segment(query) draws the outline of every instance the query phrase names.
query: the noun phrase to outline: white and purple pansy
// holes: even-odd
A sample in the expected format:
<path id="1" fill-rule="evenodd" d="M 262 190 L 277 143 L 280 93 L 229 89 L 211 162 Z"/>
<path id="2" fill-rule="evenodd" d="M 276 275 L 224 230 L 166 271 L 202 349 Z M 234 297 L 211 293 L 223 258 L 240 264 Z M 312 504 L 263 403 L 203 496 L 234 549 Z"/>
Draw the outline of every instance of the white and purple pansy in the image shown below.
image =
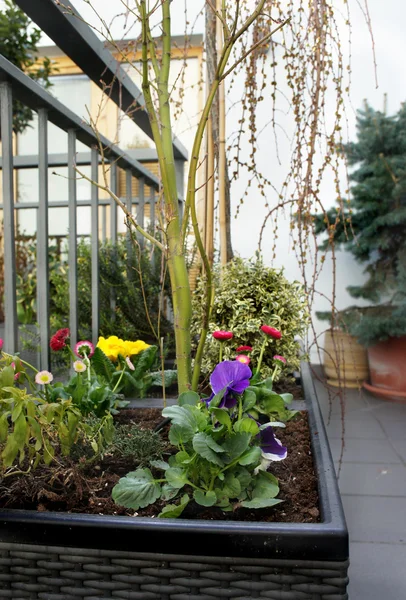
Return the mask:
<path id="1" fill-rule="evenodd" d="M 259 435 L 260 437 L 260 446 L 263 458 L 269 461 L 279 461 L 285 459 L 287 455 L 287 448 L 283 446 L 279 439 L 274 436 L 273 427 L 286 427 L 282 422 L 270 422 L 261 426 Z"/>
<path id="2" fill-rule="evenodd" d="M 219 406 L 221 408 L 233 408 L 237 402 L 236 396 L 242 394 L 246 388 L 250 385 L 250 379 L 252 376 L 252 372 L 249 366 L 238 361 L 223 361 L 216 366 L 210 378 L 210 383 L 213 393 L 209 401 L 218 393 L 225 389 L 224 395 Z"/>

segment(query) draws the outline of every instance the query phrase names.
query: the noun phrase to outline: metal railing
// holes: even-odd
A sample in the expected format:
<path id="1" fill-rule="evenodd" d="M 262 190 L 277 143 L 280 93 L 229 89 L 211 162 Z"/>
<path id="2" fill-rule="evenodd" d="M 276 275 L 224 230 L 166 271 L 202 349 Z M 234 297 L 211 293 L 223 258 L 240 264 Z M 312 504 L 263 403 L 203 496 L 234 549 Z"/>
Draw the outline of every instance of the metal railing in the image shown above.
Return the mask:
<path id="1" fill-rule="evenodd" d="M 15 210 L 37 208 L 37 315 L 40 339 L 40 365 L 42 369 L 49 368 L 49 337 L 50 333 L 48 243 L 49 234 L 48 209 L 58 206 L 68 206 L 69 307 L 69 323 L 72 344 L 77 341 L 78 321 L 77 256 L 77 206 L 90 206 L 91 212 L 90 234 L 91 240 L 91 265 L 92 335 L 94 343 L 99 338 L 99 206 L 110 206 L 110 239 L 114 242 L 117 238 L 117 207 L 114 200 L 99 200 L 99 188 L 92 184 L 90 200 L 77 200 L 77 182 L 75 165 L 90 165 L 91 179 L 97 183 L 100 163 L 99 142 L 103 147 L 104 156 L 110 163 L 110 188 L 118 195 L 118 168 L 123 169 L 126 175 L 126 205 L 129 212 L 136 203 L 137 221 L 143 226 L 145 202 L 150 203 L 150 221 L 155 221 L 155 194 L 160 188 L 160 180 L 138 160 L 122 150 L 102 135 L 98 135 L 77 115 L 0 55 L 0 115 L 2 154 L 1 166 L 3 189 L 3 208 L 5 347 L 10 354 L 18 351 L 18 326 L 16 306 L 15 219 Z M 38 113 L 38 156 L 13 156 L 12 105 L 13 99 L 17 99 Z M 38 202 L 15 202 L 14 177 L 15 169 L 38 168 L 39 190 Z M 48 202 L 48 167 L 68 165 L 68 201 Z M 63 155 L 48 155 L 48 126 L 49 122 L 66 131 L 68 140 L 68 153 Z M 183 198 L 182 177 L 184 156 L 178 161 L 179 187 L 179 200 L 181 205 Z M 76 141 L 82 142 L 90 149 L 90 153 L 76 153 Z M 141 149 L 137 154 L 146 162 L 153 159 L 154 151 L 147 149 L 143 158 Z M 132 178 L 138 178 L 138 198 L 132 198 Z M 150 197 L 146 199 L 144 193 L 145 184 L 151 189 Z"/>

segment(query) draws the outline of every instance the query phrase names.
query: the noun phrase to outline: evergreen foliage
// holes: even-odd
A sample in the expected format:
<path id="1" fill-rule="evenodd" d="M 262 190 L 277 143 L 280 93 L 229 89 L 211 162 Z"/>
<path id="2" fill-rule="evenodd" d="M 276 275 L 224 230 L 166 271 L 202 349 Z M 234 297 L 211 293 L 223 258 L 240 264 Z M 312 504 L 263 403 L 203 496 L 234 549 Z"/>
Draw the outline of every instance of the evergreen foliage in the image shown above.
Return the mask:
<path id="1" fill-rule="evenodd" d="M 235 349 L 241 345 L 251 345 L 253 349 L 250 355 L 255 366 L 259 356 L 263 337 L 260 331 L 261 325 L 266 324 L 279 329 L 282 333 L 282 338 L 278 340 L 269 339 L 262 365 L 261 374 L 265 378 L 271 375 L 275 365 L 273 359 L 274 354 L 283 355 L 286 359 L 287 373 L 299 368 L 300 360 L 300 344 L 297 340 L 306 336 L 309 319 L 306 296 L 302 287 L 298 282 L 289 282 L 281 271 L 267 267 L 259 256 L 252 260 L 246 260 L 236 257 L 222 268 L 218 264 L 214 269 L 215 294 L 209 329 L 210 335 L 214 330 L 225 329 L 233 332 L 234 338 L 224 346 L 224 360 L 231 360 L 235 358 Z M 200 330 L 201 316 L 206 283 L 204 275 L 199 281 L 193 297 L 192 331 L 194 345 L 196 346 Z M 218 363 L 219 353 L 218 341 L 209 335 L 206 340 L 202 364 L 202 372 L 208 376 Z"/>
<path id="2" fill-rule="evenodd" d="M 369 307 L 351 307 L 339 313 L 338 318 L 361 343 L 367 346 L 386 339 L 406 335 L 406 104 L 402 105 L 397 114 L 393 116 L 374 110 L 366 104 L 364 110 L 358 111 L 357 124 L 357 141 L 343 146 L 342 150 L 350 167 L 356 167 L 350 175 L 352 199 L 345 210 L 334 208 L 327 212 L 327 218 L 320 214 L 315 217 L 316 233 L 329 232 L 329 237 L 321 247 L 328 248 L 332 241 L 350 251 L 359 262 L 366 265 L 364 272 L 368 277 L 364 284 L 346 288 L 352 297 L 365 299 L 372 303 Z M 326 317 L 325 313 L 318 316 Z"/>
<path id="3" fill-rule="evenodd" d="M 35 81 L 41 84 L 47 89 L 52 85 L 49 79 L 52 69 L 51 60 L 44 58 L 41 65 L 33 68 L 37 61 L 38 55 L 38 43 L 42 34 L 41 30 L 32 26 L 31 22 L 24 12 L 17 7 L 12 0 L 4 0 L 4 7 L 0 12 L 0 54 L 20 69 L 25 72 Z M 18 133 L 23 132 L 33 118 L 34 112 L 19 101 L 13 100 L 13 132 Z"/>

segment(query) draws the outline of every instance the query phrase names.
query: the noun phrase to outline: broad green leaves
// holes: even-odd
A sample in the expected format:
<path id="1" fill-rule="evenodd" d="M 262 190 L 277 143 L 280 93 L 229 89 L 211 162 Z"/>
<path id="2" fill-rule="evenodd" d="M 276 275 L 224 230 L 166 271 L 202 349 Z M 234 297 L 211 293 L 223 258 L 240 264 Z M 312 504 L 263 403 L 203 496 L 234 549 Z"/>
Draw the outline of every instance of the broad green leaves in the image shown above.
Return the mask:
<path id="1" fill-rule="evenodd" d="M 211 463 L 213 463 L 221 467 L 224 466 L 224 462 L 221 459 L 218 454 L 224 452 L 223 448 L 219 445 L 207 434 L 203 432 L 198 432 L 193 438 L 193 448 L 197 454 L 209 461 Z"/>
<path id="2" fill-rule="evenodd" d="M 143 508 L 155 502 L 161 495 L 162 491 L 159 483 L 156 483 L 150 469 L 144 468 L 128 473 L 126 477 L 120 479 L 117 485 L 113 488 L 112 495 L 114 501 L 118 504 L 126 507 L 136 509 Z"/>

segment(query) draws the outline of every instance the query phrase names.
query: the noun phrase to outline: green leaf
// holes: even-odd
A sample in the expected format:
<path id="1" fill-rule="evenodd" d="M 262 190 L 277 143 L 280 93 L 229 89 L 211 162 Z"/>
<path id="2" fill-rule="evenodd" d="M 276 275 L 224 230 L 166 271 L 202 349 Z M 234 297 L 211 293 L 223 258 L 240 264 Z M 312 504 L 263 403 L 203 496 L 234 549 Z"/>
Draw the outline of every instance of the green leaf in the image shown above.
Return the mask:
<path id="1" fill-rule="evenodd" d="M 189 495 L 185 494 L 178 505 L 166 505 L 158 516 L 160 518 L 176 518 L 180 516 L 190 501 Z"/>
<path id="2" fill-rule="evenodd" d="M 241 488 L 243 490 L 247 489 L 252 479 L 252 477 L 250 473 L 245 467 L 241 466 L 233 469 L 233 473 L 235 477 L 237 477 L 240 482 Z"/>
<path id="3" fill-rule="evenodd" d="M 245 432 L 250 433 L 251 437 L 255 436 L 259 433 L 259 429 L 258 424 L 251 418 L 247 417 L 237 421 L 234 425 L 234 430 L 237 432 Z"/>
<path id="4" fill-rule="evenodd" d="M 247 388 L 244 392 L 242 399 L 243 403 L 243 411 L 246 412 L 248 411 L 256 405 L 257 399 L 256 393 L 251 388 Z"/>
<path id="5" fill-rule="evenodd" d="M 3 462 L 5 467 L 10 467 L 13 463 L 20 449 L 12 433 L 7 437 L 7 442 L 1 456 L 2 456 Z"/>
<path id="6" fill-rule="evenodd" d="M 162 487 L 162 493 L 161 497 L 163 501 L 168 501 L 175 497 L 179 492 L 179 488 L 174 488 L 168 484 L 164 484 Z"/>
<path id="7" fill-rule="evenodd" d="M 203 491 L 199 490 L 194 490 L 193 496 L 195 501 L 200 505 L 204 506 L 205 507 L 210 507 L 215 505 L 217 501 L 217 497 L 214 491 L 210 491 L 205 493 Z"/>
<path id="8" fill-rule="evenodd" d="M 209 412 L 214 415 L 218 422 L 226 426 L 229 431 L 231 430 L 231 420 L 228 411 L 223 409 L 217 408 L 213 408 L 209 407 Z"/>
<path id="9" fill-rule="evenodd" d="M 171 386 L 177 382 L 177 370 L 172 370 L 168 369 L 164 371 L 164 384 L 166 388 Z M 162 371 L 155 371 L 150 374 L 150 381 L 149 385 L 156 387 L 162 387 L 163 381 L 162 375 Z"/>
<path id="10" fill-rule="evenodd" d="M 214 439 L 207 434 L 203 432 L 198 432 L 193 438 L 193 442 L 192 442 L 195 452 L 210 462 L 218 465 L 219 466 L 224 466 L 223 462 L 220 458 L 217 453 L 224 452 L 223 448 L 216 443 Z"/>
<path id="11" fill-rule="evenodd" d="M 249 465 L 257 463 L 260 459 L 261 455 L 261 449 L 257 446 L 256 446 L 249 448 L 240 458 L 240 459 L 237 464 L 244 465 Z"/>
<path id="12" fill-rule="evenodd" d="M 157 346 L 152 345 L 144 350 L 139 354 L 135 365 L 135 369 L 132 374 L 134 378 L 138 380 L 142 379 L 145 374 L 150 370 L 154 363 L 156 358 L 157 350 L 158 350 Z"/>
<path id="13" fill-rule="evenodd" d="M 166 470 L 165 475 L 167 481 L 169 485 L 173 488 L 181 489 L 188 481 L 187 474 L 182 468 L 171 467 Z"/>
<path id="14" fill-rule="evenodd" d="M 226 386 L 216 394 L 214 396 L 210 402 L 210 405 L 208 405 L 212 408 L 214 408 L 218 407 L 222 400 L 227 389 L 227 386 Z"/>
<path id="15" fill-rule="evenodd" d="M 272 377 L 269 377 L 264 380 L 265 381 L 260 382 L 260 384 L 259 385 L 266 388 L 271 391 L 272 391 L 273 387 L 273 381 Z"/>
<path id="16" fill-rule="evenodd" d="M 117 485 L 113 488 L 112 493 L 113 500 L 118 504 L 125 507 L 136 509 L 143 508 L 155 502 L 161 495 L 161 486 L 155 481 L 151 472 L 148 468 L 144 468 L 128 473 L 126 477 L 120 479 Z"/>
<path id="17" fill-rule="evenodd" d="M 193 460 L 191 456 L 185 451 L 179 451 L 175 456 L 176 458 L 176 462 L 179 464 L 188 464 Z"/>
<path id="18" fill-rule="evenodd" d="M 27 431 L 27 422 L 24 414 L 20 413 L 18 417 L 15 422 L 14 427 L 13 435 L 16 442 L 20 450 L 24 447 L 26 441 Z"/>
<path id="19" fill-rule="evenodd" d="M 178 406 L 174 405 L 176 406 L 166 407 L 162 412 L 162 417 L 170 418 L 172 423 L 181 427 L 183 435 L 183 441 L 187 441 L 192 438 L 197 429 L 197 420 L 195 416 L 192 411 L 188 410 L 188 406 Z"/>
<path id="20" fill-rule="evenodd" d="M 52 461 L 54 457 L 55 453 L 55 451 L 49 440 L 45 439 L 44 440 L 44 461 L 46 465 L 49 465 Z"/>
<path id="21" fill-rule="evenodd" d="M 150 463 L 151 466 L 161 470 L 167 471 L 166 470 L 170 468 L 169 467 L 168 463 L 162 460 L 154 460 L 150 461 Z"/>
<path id="22" fill-rule="evenodd" d="M 11 413 L 8 411 L 4 413 L 3 413 L 0 418 L 0 442 L 5 442 L 6 439 L 8 434 L 8 417 Z"/>
<path id="23" fill-rule="evenodd" d="M 93 355 L 91 361 L 92 367 L 97 375 L 104 377 L 109 382 L 116 370 L 114 363 L 109 359 L 99 347 L 96 347 Z"/>
<path id="24" fill-rule="evenodd" d="M 291 404 L 291 403 L 293 399 L 293 395 L 290 393 L 281 393 L 280 396 L 286 404 Z"/>
<path id="25" fill-rule="evenodd" d="M 258 509 L 270 507 L 274 506 L 284 501 L 278 499 L 264 498 L 256 498 L 251 500 L 245 500 L 241 502 L 241 506 L 245 508 L 249 508 Z"/>
<path id="26" fill-rule="evenodd" d="M 231 462 L 238 457 L 244 453 L 248 446 L 251 439 L 251 434 L 244 432 L 239 432 L 231 435 L 223 444 L 223 450 L 227 453 L 228 457 L 228 461 Z"/>
<path id="27" fill-rule="evenodd" d="M 189 441 L 193 437 L 194 433 L 190 428 L 184 428 L 178 425 L 171 425 L 168 435 L 169 440 L 172 445 L 178 447 L 182 444 Z"/>
<path id="28" fill-rule="evenodd" d="M 188 391 L 180 394 L 178 398 L 178 404 L 179 406 L 190 405 L 196 406 L 201 402 L 199 394 L 197 394 L 197 392 L 192 391 Z"/>
<path id="29" fill-rule="evenodd" d="M 279 488 L 278 481 L 272 474 L 265 471 L 261 471 L 254 477 L 254 486 L 252 494 L 253 499 L 264 498 L 275 498 L 279 492 Z"/>
<path id="30" fill-rule="evenodd" d="M 6 387 L 12 387 L 14 383 L 14 369 L 10 366 L 5 366 L 0 372 L 0 389 Z"/>
<path id="31" fill-rule="evenodd" d="M 223 487 L 223 492 L 230 498 L 237 498 L 241 491 L 241 485 L 239 479 L 231 473 L 227 473 Z"/>

